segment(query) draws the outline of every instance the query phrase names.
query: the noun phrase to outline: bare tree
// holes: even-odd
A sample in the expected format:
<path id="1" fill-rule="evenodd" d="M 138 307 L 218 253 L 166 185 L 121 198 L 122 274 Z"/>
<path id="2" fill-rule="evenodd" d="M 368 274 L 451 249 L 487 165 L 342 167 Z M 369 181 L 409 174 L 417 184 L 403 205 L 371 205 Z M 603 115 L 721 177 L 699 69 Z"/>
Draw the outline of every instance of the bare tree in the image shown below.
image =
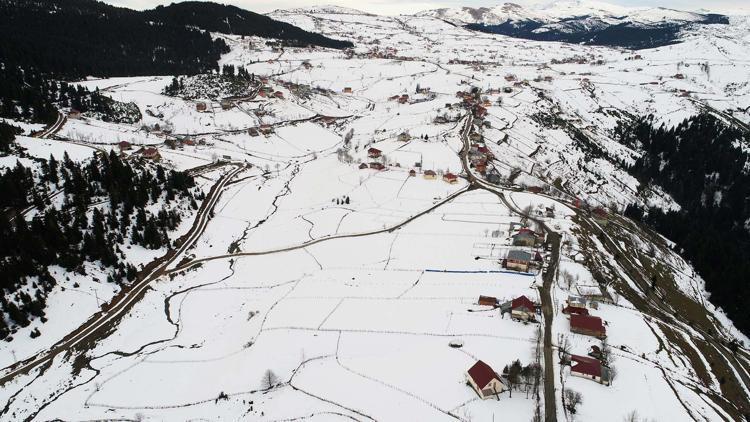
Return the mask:
<path id="1" fill-rule="evenodd" d="M 558 341 L 558 352 L 559 358 L 561 362 L 566 362 L 571 350 L 571 346 L 569 338 L 565 334 L 560 334 Z"/>
<path id="2" fill-rule="evenodd" d="M 261 389 L 268 390 L 274 387 L 278 382 L 278 378 L 272 370 L 268 369 L 264 374 L 261 380 Z"/>
<path id="3" fill-rule="evenodd" d="M 579 405 L 583 403 L 582 396 L 580 393 L 569 389 L 565 391 L 564 397 L 566 409 L 572 414 L 576 414 L 577 409 Z"/>
<path id="4" fill-rule="evenodd" d="M 612 366 L 611 365 L 608 369 L 609 375 L 609 380 L 610 386 L 616 378 L 618 374 L 616 367 Z"/>
<path id="5" fill-rule="evenodd" d="M 635 409 L 629 413 L 623 418 L 623 422 L 639 422 L 640 418 L 638 413 Z"/>

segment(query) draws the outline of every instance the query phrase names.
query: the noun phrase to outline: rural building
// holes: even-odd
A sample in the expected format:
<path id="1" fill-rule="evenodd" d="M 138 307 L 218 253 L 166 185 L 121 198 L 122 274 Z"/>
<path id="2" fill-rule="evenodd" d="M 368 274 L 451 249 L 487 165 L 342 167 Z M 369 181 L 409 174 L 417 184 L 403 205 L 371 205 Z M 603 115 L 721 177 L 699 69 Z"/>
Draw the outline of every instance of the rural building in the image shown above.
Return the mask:
<path id="1" fill-rule="evenodd" d="M 536 235 L 531 230 L 527 229 L 521 229 L 519 232 L 512 236 L 512 246 L 522 246 L 533 247 L 536 242 Z"/>
<path id="2" fill-rule="evenodd" d="M 399 101 L 400 104 L 404 104 L 408 102 L 409 100 L 409 96 L 406 94 L 404 94 L 400 96 L 398 101 Z"/>
<path id="3" fill-rule="evenodd" d="M 579 296 L 569 295 L 567 301 L 566 301 L 568 306 L 573 307 L 586 308 L 587 306 L 587 300 L 584 298 Z"/>
<path id="4" fill-rule="evenodd" d="M 416 171 L 413 169 L 412 168 L 409 172 L 409 176 L 411 177 L 415 177 L 416 175 Z"/>
<path id="5" fill-rule="evenodd" d="M 118 143 L 119 150 L 122 152 L 128 150 L 130 150 L 132 147 L 131 143 L 127 141 L 122 141 Z"/>
<path id="6" fill-rule="evenodd" d="M 259 129 L 262 134 L 266 135 L 270 134 L 274 132 L 273 126 L 269 124 L 261 124 Z"/>
<path id="7" fill-rule="evenodd" d="M 610 385 L 609 369 L 603 366 L 599 360 L 587 356 L 571 355 L 571 375 L 593 380 L 601 384 Z"/>
<path id="8" fill-rule="evenodd" d="M 505 260 L 505 268 L 523 272 L 528 272 L 530 263 L 532 258 L 531 254 L 527 252 L 520 250 L 510 250 Z"/>
<path id="9" fill-rule="evenodd" d="M 592 210 L 592 214 L 595 221 L 599 224 L 605 226 L 608 224 L 609 218 L 608 211 L 601 207 L 597 207 Z"/>
<path id="10" fill-rule="evenodd" d="M 570 305 L 562 308 L 564 309 L 562 309 L 563 314 L 572 315 L 589 315 L 588 309 L 587 309 L 583 307 L 573 306 Z"/>
<path id="11" fill-rule="evenodd" d="M 344 93 L 351 94 L 353 92 L 351 87 L 344 87 L 343 92 Z"/>
<path id="12" fill-rule="evenodd" d="M 499 400 L 499 394 L 507 388 L 502 382 L 500 378 L 492 368 L 481 360 L 479 360 L 467 371 L 466 376 L 467 382 L 476 392 L 480 398 L 485 399 L 495 398 Z"/>
<path id="13" fill-rule="evenodd" d="M 192 146 L 196 145 L 196 143 L 194 140 L 187 138 L 185 138 L 181 140 L 181 141 L 183 145 Z"/>
<path id="14" fill-rule="evenodd" d="M 79 110 L 73 109 L 72 109 L 68 112 L 67 116 L 69 119 L 73 119 L 75 120 L 80 119 L 82 114 Z"/>
<path id="15" fill-rule="evenodd" d="M 570 330 L 575 333 L 592 336 L 599 338 L 603 338 L 606 337 L 606 330 L 602 322 L 601 318 L 593 316 L 572 314 L 570 318 Z"/>
<path id="16" fill-rule="evenodd" d="M 199 112 L 205 112 L 207 109 L 207 104 L 204 102 L 198 102 L 196 105 L 196 110 Z"/>
<path id="17" fill-rule="evenodd" d="M 383 170 L 385 169 L 385 165 L 379 162 L 371 162 L 369 165 L 370 168 L 376 170 Z"/>
<path id="18" fill-rule="evenodd" d="M 525 296 L 520 296 L 520 297 L 513 299 L 510 304 L 510 309 L 512 319 L 517 319 L 527 321 L 536 319 L 536 307 L 532 301 Z"/>
<path id="19" fill-rule="evenodd" d="M 253 137 L 255 137 L 259 136 L 259 132 L 257 128 L 253 127 L 252 127 L 248 129 L 248 134 Z"/>
<path id="20" fill-rule="evenodd" d="M 283 93 L 281 91 L 277 91 L 274 93 L 274 97 L 278 99 L 283 99 L 284 97 Z"/>
<path id="21" fill-rule="evenodd" d="M 473 142 L 478 142 L 482 141 L 482 135 L 477 132 L 472 132 L 469 136 L 470 140 Z"/>
<path id="22" fill-rule="evenodd" d="M 220 103 L 222 109 L 224 110 L 228 110 L 232 108 L 233 108 L 234 105 L 231 100 L 227 99 L 222 99 Z"/>
<path id="23" fill-rule="evenodd" d="M 448 183 L 453 184 L 459 183 L 458 182 L 458 178 L 455 174 L 448 172 L 443 175 L 443 180 Z"/>
<path id="24" fill-rule="evenodd" d="M 372 147 L 368 149 L 368 157 L 371 158 L 377 158 L 381 157 L 382 153 L 382 151 L 376 148 Z"/>
<path id="25" fill-rule="evenodd" d="M 402 142 L 406 142 L 410 140 L 411 138 L 410 134 L 406 132 L 402 132 L 397 136 L 398 141 Z"/>
<path id="26" fill-rule="evenodd" d="M 152 160 L 157 161 L 159 161 L 161 157 L 160 156 L 158 149 L 153 147 L 149 147 L 149 148 L 142 149 L 141 152 L 142 157 Z"/>
<path id="27" fill-rule="evenodd" d="M 478 305 L 489 306 L 497 306 L 498 302 L 498 299 L 494 297 L 480 295 L 478 301 Z"/>
<path id="28" fill-rule="evenodd" d="M 433 180 L 431 179 L 436 179 L 436 173 L 432 170 L 426 170 L 425 172 L 424 170 L 423 177 L 426 179 Z"/>

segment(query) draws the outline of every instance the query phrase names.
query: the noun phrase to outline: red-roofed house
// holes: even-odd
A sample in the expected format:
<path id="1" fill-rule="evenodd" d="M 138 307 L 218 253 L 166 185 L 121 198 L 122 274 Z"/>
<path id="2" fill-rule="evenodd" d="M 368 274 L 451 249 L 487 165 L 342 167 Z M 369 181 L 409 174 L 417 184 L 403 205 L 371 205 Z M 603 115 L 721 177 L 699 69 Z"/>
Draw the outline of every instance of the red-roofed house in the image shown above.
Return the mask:
<path id="1" fill-rule="evenodd" d="M 570 318 L 570 330 L 575 333 L 592 336 L 599 338 L 603 338 L 606 337 L 606 330 L 603 325 L 602 320 L 598 317 L 587 315 L 582 315 L 572 314 Z"/>
<path id="2" fill-rule="evenodd" d="M 121 152 L 126 150 L 130 150 L 132 147 L 130 142 L 126 141 L 122 141 L 118 143 L 118 146 Z"/>
<path id="3" fill-rule="evenodd" d="M 379 162 L 372 162 L 368 165 L 371 169 L 380 170 L 384 170 L 386 166 Z"/>
<path id="4" fill-rule="evenodd" d="M 589 315 L 589 311 L 585 308 L 574 306 L 567 306 L 562 309 L 563 314 L 576 315 Z"/>
<path id="5" fill-rule="evenodd" d="M 376 148 L 372 147 L 368 149 L 368 157 L 371 158 L 378 158 L 381 156 L 382 152 L 382 151 Z"/>
<path id="6" fill-rule="evenodd" d="M 161 157 L 160 156 L 158 149 L 157 149 L 153 147 L 148 147 L 150 148 L 146 148 L 141 151 L 141 155 L 145 158 L 150 159 L 155 161 L 159 161 Z"/>
<path id="7" fill-rule="evenodd" d="M 426 170 L 425 172 L 424 170 L 423 177 L 426 179 L 431 180 L 436 178 L 436 172 L 432 170 Z"/>
<path id="8" fill-rule="evenodd" d="M 513 299 L 510 306 L 511 312 L 511 317 L 515 319 L 526 320 L 524 321 L 533 320 L 536 318 L 535 310 L 536 308 L 533 302 L 525 296 L 520 296 L 520 297 Z"/>
<path id="9" fill-rule="evenodd" d="M 489 306 L 497 306 L 498 302 L 498 299 L 494 297 L 480 295 L 478 301 L 478 305 Z"/>
<path id="10" fill-rule="evenodd" d="M 590 357 L 575 355 L 571 355 L 571 375 L 580 377 L 590 379 L 605 385 L 610 385 L 609 372 L 608 368 L 603 366 L 600 361 L 594 358 Z"/>
<path id="11" fill-rule="evenodd" d="M 443 180 L 451 184 L 454 184 L 458 182 L 457 177 L 455 174 L 448 172 L 443 175 Z"/>
<path id="12" fill-rule="evenodd" d="M 481 399 L 497 398 L 499 401 L 499 394 L 504 391 L 506 387 L 492 368 L 481 360 L 479 360 L 467 371 L 466 376 L 467 382 L 476 392 Z"/>

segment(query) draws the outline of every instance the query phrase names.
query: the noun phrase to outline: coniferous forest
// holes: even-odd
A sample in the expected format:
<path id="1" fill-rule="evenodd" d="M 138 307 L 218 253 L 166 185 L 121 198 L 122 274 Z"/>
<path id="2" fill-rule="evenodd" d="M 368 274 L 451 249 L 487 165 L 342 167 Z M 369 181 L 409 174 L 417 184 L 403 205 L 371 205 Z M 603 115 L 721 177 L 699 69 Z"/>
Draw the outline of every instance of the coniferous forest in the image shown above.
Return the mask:
<path id="1" fill-rule="evenodd" d="M 710 114 L 703 114 L 693 117 L 670 129 L 654 126 L 652 116 L 621 124 L 615 131 L 621 142 L 629 146 L 642 149 L 644 153 L 629 170 L 643 183 L 661 186 L 681 207 L 681 211 L 665 212 L 656 208 L 646 209 L 630 205 L 625 215 L 646 221 L 660 233 L 674 242 L 705 280 L 712 302 L 722 307 L 744 333 L 750 332 L 750 315 L 744 305 L 750 301 L 750 221 L 750 164 L 747 149 L 750 144 L 750 132 L 729 125 Z"/>
<path id="2" fill-rule="evenodd" d="M 0 312 L 5 312 L 13 323 L 25 327 L 33 317 L 44 318 L 45 298 L 58 281 L 50 272 L 51 266 L 58 266 L 72 274 L 85 275 L 91 265 L 105 267 L 106 282 L 117 283 L 134 280 L 138 270 L 125 259 L 124 249 L 137 245 L 150 249 L 157 249 L 171 245 L 167 231 L 175 229 L 181 220 L 181 212 L 198 207 L 196 199 L 201 200 L 204 194 L 196 190 L 192 177 L 183 172 L 168 170 L 157 164 L 126 161 L 111 151 L 109 155 L 95 153 L 91 159 L 81 163 L 72 161 L 66 154 L 60 162 L 52 156 L 47 160 L 38 160 L 34 169 L 19 164 L 0 173 L 0 209 L 5 210 L 0 218 L 0 288 L 4 293 L 0 298 Z M 0 317 L 0 338 L 8 337 L 10 328 Z M 30 221 L 18 214 L 24 212 L 34 213 Z"/>

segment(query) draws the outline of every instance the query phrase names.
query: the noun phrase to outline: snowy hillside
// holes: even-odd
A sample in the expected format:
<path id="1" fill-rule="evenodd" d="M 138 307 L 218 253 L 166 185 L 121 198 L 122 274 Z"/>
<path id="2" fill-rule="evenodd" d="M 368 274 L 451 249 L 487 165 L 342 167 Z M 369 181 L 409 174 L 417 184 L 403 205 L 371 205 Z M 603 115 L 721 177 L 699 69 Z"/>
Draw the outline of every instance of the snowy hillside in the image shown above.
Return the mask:
<path id="1" fill-rule="evenodd" d="M 528 40 L 470 30 L 455 24 L 537 20 L 553 25 L 565 17 L 589 15 L 605 22 L 700 21 L 699 15 L 660 9 L 625 9 L 579 2 L 535 10 L 507 4 L 494 8 L 445 10 L 398 17 L 379 16 L 333 6 L 274 11 L 269 17 L 355 45 L 351 50 L 280 46 L 260 38 L 214 33 L 231 47 L 218 64 L 251 79 L 240 93 L 211 90 L 218 77 L 139 77 L 87 80 L 79 84 L 139 109 L 143 119 L 134 125 L 71 117 L 35 138 L 23 137 L 18 142 L 39 157 L 60 147 L 114 149 L 123 138 L 158 151 L 163 166 L 189 172 L 206 195 L 199 210 L 177 230 L 183 238 L 122 294 L 87 286 L 87 293 L 109 301 L 99 312 L 89 299 L 69 325 L 60 319 L 36 341 L 20 337 L 0 354 L 4 363 L 0 378 L 0 420 L 301 420 L 620 421 L 630 417 L 664 421 L 742 421 L 750 411 L 750 341 L 710 299 L 703 280 L 667 239 L 621 215 L 627 205 L 638 204 L 677 210 L 681 206 L 657 186 L 643 186 L 625 169 L 644 151 L 617 141 L 616 127 L 625 118 L 654 114 L 656 123 L 672 126 L 703 110 L 736 125 L 750 124 L 750 21 L 739 17 L 724 25 L 700 25 L 676 44 L 637 51 L 598 46 Z M 70 292 L 57 292 L 54 315 L 62 314 L 73 299 Z M 479 360 L 491 368 L 480 387 L 472 370 Z M 124 159 L 136 159 L 136 151 L 124 150 Z"/>

